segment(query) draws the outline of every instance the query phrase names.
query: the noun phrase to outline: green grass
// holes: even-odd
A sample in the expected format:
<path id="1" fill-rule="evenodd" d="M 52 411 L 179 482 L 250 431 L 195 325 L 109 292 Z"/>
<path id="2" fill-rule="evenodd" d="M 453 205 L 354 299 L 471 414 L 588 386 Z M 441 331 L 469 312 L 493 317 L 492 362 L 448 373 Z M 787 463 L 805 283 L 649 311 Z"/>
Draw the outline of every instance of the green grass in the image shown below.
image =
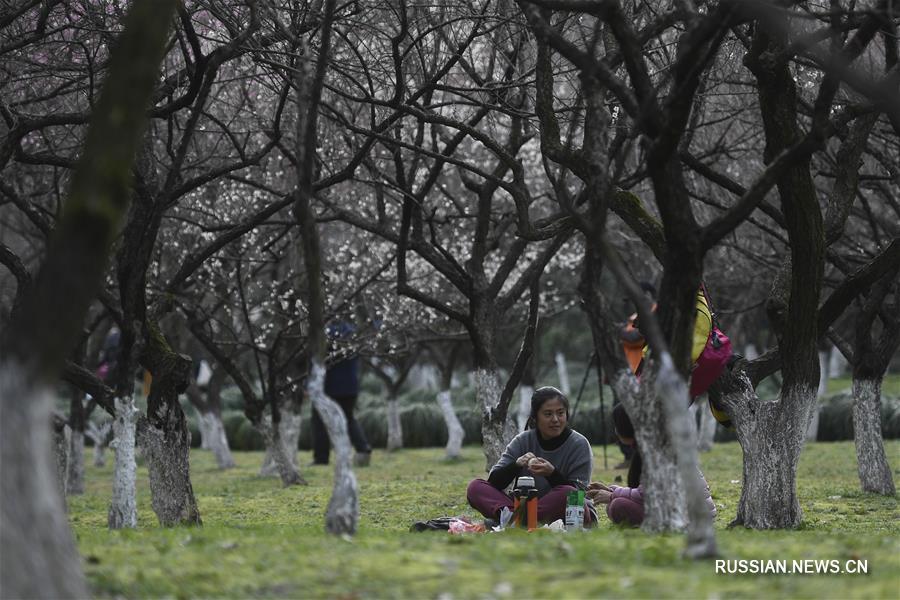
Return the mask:
<path id="1" fill-rule="evenodd" d="M 900 399 L 900 374 L 895 373 L 886 375 L 882 383 L 882 395 Z M 839 378 L 829 379 L 828 383 L 827 394 L 832 394 L 840 392 L 845 392 L 849 393 L 852 389 L 852 377 L 849 375 Z"/>
<path id="2" fill-rule="evenodd" d="M 803 526 L 797 531 L 759 532 L 725 527 L 734 516 L 740 491 L 741 457 L 739 445 L 729 442 L 702 456 L 705 472 L 719 508 L 718 539 L 724 559 L 867 559 L 869 575 L 716 575 L 712 563 L 681 560 L 682 536 L 653 536 L 604 524 L 589 533 L 512 532 L 451 536 L 443 532 L 409 533 L 412 521 L 446 515 L 475 515 L 463 499 L 466 482 L 482 473 L 483 459 L 479 448 L 465 448 L 462 461 L 445 463 L 440 449 L 409 450 L 390 454 L 375 452 L 371 467 L 357 470 L 361 495 L 360 532 L 350 540 L 324 534 L 324 513 L 331 490 L 331 468 L 317 467 L 304 470 L 310 486 L 282 489 L 277 480 L 256 477 L 262 453 L 236 453 L 237 469 L 218 472 L 208 451 L 192 454 L 193 481 L 205 526 L 161 530 L 150 507 L 146 470 L 139 470 L 139 529 L 113 532 L 106 530 L 106 511 L 110 490 L 110 468 L 89 468 L 87 494 L 69 499 L 71 520 L 93 592 L 98 597 L 166 597 L 417 598 L 648 597 L 754 598 L 761 597 L 896 598 L 900 592 L 900 524 L 897 499 L 868 496 L 859 492 L 853 443 L 812 443 L 804 451 L 799 470 L 799 491 L 805 516 Z M 604 471 L 601 448 L 595 448 L 595 478 L 609 481 L 620 472 Z M 891 464 L 898 466 L 900 442 L 889 442 Z M 610 446 L 610 465 L 621 457 Z"/>

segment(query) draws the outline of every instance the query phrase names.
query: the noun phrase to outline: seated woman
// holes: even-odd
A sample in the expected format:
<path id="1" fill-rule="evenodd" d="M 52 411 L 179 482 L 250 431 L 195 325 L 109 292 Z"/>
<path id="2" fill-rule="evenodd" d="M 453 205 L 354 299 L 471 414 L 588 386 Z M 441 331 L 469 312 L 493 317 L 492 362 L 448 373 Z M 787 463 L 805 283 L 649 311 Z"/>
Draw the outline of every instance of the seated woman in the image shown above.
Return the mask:
<path id="1" fill-rule="evenodd" d="M 559 389 L 549 386 L 536 389 L 531 399 L 531 410 L 525 431 L 516 436 L 508 445 L 498 462 L 491 469 L 487 480 L 475 479 L 467 487 L 467 498 L 470 505 L 489 519 L 498 521 L 503 506 L 512 510 L 514 504 L 511 496 L 503 491 L 518 476 L 533 476 L 538 490 L 538 521 L 546 523 L 565 518 L 567 494 L 575 489 L 586 489 L 592 470 L 592 451 L 587 439 L 567 426 L 569 411 L 569 401 Z M 585 526 L 597 522 L 593 506 L 585 500 Z"/>
<path id="2" fill-rule="evenodd" d="M 622 405 L 616 405 L 613 410 L 612 417 L 615 432 L 621 443 L 635 447 L 635 452 L 629 468 L 627 480 L 628 486 L 605 485 L 601 482 L 590 483 L 586 496 L 596 505 L 605 504 L 607 515 L 612 523 L 626 523 L 633 526 L 639 526 L 644 519 L 643 489 L 640 483 L 642 464 L 640 454 L 637 448 L 633 425 Z M 711 497 L 709 487 L 704 478 L 706 489 L 706 501 L 713 517 L 718 513 Z"/>

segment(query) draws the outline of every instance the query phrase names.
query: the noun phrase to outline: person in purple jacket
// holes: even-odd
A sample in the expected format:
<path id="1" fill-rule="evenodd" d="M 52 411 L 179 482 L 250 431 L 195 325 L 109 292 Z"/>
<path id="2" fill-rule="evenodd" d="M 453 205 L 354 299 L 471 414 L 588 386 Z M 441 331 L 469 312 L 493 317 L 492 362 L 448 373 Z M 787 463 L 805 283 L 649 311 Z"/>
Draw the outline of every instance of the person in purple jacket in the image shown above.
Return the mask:
<path id="1" fill-rule="evenodd" d="M 623 406 L 619 404 L 613 409 L 612 418 L 616 434 L 622 443 L 634 447 L 635 451 L 628 473 L 628 486 L 605 485 L 601 482 L 593 482 L 588 487 L 587 496 L 597 505 L 605 504 L 607 515 L 612 523 L 626 523 L 632 526 L 637 526 L 641 524 L 645 516 L 643 499 L 643 489 L 640 483 L 642 465 L 640 454 L 637 449 L 634 428 Z M 711 497 L 709 487 L 704 480 L 706 487 L 706 501 L 714 518 L 717 512 L 715 505 Z"/>

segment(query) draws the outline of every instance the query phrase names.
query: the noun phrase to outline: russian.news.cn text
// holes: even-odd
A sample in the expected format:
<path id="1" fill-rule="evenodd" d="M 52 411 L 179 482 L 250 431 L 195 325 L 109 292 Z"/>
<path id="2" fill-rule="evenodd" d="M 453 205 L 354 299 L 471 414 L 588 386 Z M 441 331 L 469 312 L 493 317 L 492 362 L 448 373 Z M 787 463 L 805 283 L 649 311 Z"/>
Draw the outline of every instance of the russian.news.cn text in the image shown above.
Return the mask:
<path id="1" fill-rule="evenodd" d="M 804 559 L 798 560 L 776 559 L 716 559 L 715 564 L 715 574 L 798 574 L 805 575 L 868 574 L 868 561 L 864 559 L 850 559 L 846 560 L 832 559 Z"/>

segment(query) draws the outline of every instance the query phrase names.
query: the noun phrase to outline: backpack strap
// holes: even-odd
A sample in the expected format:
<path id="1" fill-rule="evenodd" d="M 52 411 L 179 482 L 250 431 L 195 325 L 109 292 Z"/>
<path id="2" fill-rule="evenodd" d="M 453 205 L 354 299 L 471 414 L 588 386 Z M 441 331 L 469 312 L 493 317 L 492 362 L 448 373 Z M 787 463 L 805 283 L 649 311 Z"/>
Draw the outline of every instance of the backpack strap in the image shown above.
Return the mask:
<path id="1" fill-rule="evenodd" d="M 705 283 L 701 279 L 700 287 L 701 291 L 706 299 L 707 304 L 710 312 L 711 322 L 711 326 L 713 330 L 718 329 L 718 321 L 716 312 L 712 301 Z"/>

